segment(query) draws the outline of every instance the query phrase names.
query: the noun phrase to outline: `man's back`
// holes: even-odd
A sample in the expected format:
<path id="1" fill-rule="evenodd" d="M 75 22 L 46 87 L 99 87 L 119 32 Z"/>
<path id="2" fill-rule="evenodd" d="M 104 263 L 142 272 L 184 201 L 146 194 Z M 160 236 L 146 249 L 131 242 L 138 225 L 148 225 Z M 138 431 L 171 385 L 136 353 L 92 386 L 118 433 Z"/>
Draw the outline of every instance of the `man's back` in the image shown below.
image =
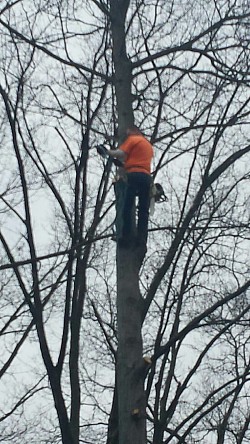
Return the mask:
<path id="1" fill-rule="evenodd" d="M 124 164 L 126 172 L 140 172 L 150 174 L 151 170 L 151 162 L 153 155 L 153 148 L 150 142 L 143 136 L 139 134 L 134 134 L 128 136 L 124 143 L 119 148 L 127 154 L 127 156 Z"/>

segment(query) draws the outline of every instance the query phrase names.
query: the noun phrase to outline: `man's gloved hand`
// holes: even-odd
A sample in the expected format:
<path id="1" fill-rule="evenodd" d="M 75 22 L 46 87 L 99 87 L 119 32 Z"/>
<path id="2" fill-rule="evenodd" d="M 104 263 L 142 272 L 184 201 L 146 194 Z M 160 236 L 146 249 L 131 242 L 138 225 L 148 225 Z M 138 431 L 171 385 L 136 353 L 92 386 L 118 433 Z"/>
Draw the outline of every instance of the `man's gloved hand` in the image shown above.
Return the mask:
<path id="1" fill-rule="evenodd" d="M 108 152 L 105 146 L 101 144 L 99 145 L 97 145 L 96 149 L 98 153 L 99 154 L 103 157 L 105 158 L 108 157 Z"/>
<path id="2" fill-rule="evenodd" d="M 104 158 L 108 158 L 109 156 L 109 152 L 107 148 L 103 145 L 101 144 L 96 146 L 96 149 L 98 153 L 99 154 Z M 114 158 L 112 158 L 112 162 L 118 167 L 123 167 L 123 162 L 121 160 Z"/>
<path id="3" fill-rule="evenodd" d="M 124 165 L 122 161 L 118 159 L 114 158 L 112 160 L 114 164 L 118 167 L 123 167 Z"/>

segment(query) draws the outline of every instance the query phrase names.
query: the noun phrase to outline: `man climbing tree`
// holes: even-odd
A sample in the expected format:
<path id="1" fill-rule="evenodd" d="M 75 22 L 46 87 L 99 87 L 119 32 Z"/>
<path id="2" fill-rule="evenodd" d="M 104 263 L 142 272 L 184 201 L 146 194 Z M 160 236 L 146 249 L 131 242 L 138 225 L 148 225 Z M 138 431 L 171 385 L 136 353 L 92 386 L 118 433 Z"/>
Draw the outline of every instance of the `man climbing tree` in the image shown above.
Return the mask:
<path id="1" fill-rule="evenodd" d="M 124 247 L 132 245 L 146 247 L 147 239 L 149 211 L 150 190 L 151 180 L 151 163 L 153 156 L 153 149 L 151 143 L 147 140 L 136 126 L 129 126 L 126 131 L 126 140 L 121 144 L 117 150 L 109 150 L 109 155 L 114 158 L 124 161 L 126 188 L 123 205 L 123 225 L 122 236 L 119 240 L 119 246 Z M 132 222 L 133 208 L 136 196 L 138 196 L 138 219 L 135 239 L 132 227 Z"/>
<path id="2" fill-rule="evenodd" d="M 1 122 L 0 257 L 1 284 L 0 289 L 1 388 L 0 421 L 1 442 L 24 444 L 40 441 L 61 444 L 148 444 L 221 443 L 242 444 L 250 441 L 249 386 L 249 288 L 249 162 L 250 150 L 249 137 L 250 9 L 247 0 L 164 1 L 96 0 L 82 2 L 7 0 L 1 2 L 0 24 L 1 28 L 0 89 Z M 93 148 L 101 140 L 110 140 L 108 135 L 116 133 L 129 179 L 140 172 L 127 169 L 130 154 L 125 148 L 136 135 L 121 138 L 135 122 L 142 128 L 152 128 L 151 139 L 155 149 L 155 171 L 164 181 L 169 199 L 166 211 L 158 211 L 148 257 L 142 266 L 143 248 L 134 247 L 135 238 L 128 248 L 112 243 L 113 197 L 110 185 L 111 157 L 104 170 Z M 145 212 L 141 219 L 146 226 L 148 216 Z M 111 389 L 113 393 L 112 409 L 110 401 Z M 121 219 L 130 213 L 124 210 Z"/>

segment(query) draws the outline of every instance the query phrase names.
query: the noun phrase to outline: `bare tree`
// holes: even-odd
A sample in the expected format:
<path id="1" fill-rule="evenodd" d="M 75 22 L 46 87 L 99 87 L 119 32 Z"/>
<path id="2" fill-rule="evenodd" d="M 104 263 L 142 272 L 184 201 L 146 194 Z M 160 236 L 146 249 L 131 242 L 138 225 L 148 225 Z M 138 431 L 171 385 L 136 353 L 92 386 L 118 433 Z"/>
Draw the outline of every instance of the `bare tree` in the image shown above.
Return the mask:
<path id="1" fill-rule="evenodd" d="M 249 409 L 247 390 L 249 381 L 248 339 L 249 307 L 249 130 L 249 7 L 245 0 L 182 2 L 116 0 L 104 1 L 93 0 L 82 3 L 6 1 L 0 13 L 2 59 L 0 68 L 2 173 L 1 198 L 1 338 L 6 345 L 1 362 L 1 380 L 13 385 L 7 374 L 16 372 L 15 363 L 36 340 L 40 350 L 32 367 L 34 375 L 2 412 L 1 421 L 31 408 L 29 402 L 31 396 L 36 406 L 42 392 L 52 412 L 51 395 L 57 415 L 45 420 L 49 427 L 40 428 L 41 440 L 68 444 L 97 441 L 120 444 L 226 442 L 243 443 L 248 441 Z M 169 201 L 157 207 L 151 221 L 147 254 L 139 249 L 117 247 L 113 241 L 114 197 L 112 186 L 113 166 L 96 155 L 95 145 L 101 141 L 113 148 L 126 127 L 135 121 L 150 138 L 155 148 L 154 179 L 162 182 Z M 5 436 L 14 436 L 17 430 L 6 429 Z M 113 277 L 116 266 L 117 283 Z"/>

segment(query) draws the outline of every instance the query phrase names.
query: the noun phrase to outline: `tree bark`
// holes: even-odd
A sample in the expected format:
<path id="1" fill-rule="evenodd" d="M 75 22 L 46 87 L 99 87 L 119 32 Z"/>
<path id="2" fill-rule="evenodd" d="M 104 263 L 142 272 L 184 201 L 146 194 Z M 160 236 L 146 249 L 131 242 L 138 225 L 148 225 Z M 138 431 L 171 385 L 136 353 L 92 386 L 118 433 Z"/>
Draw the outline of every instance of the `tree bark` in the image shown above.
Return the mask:
<path id="1" fill-rule="evenodd" d="M 146 444 L 146 411 L 144 387 L 144 364 L 142 352 L 143 348 L 141 331 L 142 309 L 142 299 L 139 288 L 139 272 L 141 260 L 138 256 L 138 250 L 128 249 L 118 247 L 117 252 L 117 310 L 118 332 L 117 378 L 118 404 L 119 428 L 119 444 Z"/>
<path id="2" fill-rule="evenodd" d="M 116 387 L 117 402 L 113 402 L 113 411 L 116 405 L 119 413 L 112 412 L 113 418 L 118 417 L 119 444 L 146 444 L 146 411 L 144 387 L 144 363 L 142 353 L 143 348 L 141 330 L 142 322 L 142 299 L 139 288 L 139 272 L 142 256 L 140 249 L 131 248 L 122 248 L 118 246 L 117 251 L 117 306 L 118 340 Z M 113 38 L 113 59 L 115 75 L 115 88 L 117 104 L 118 124 L 118 135 L 121 140 L 126 128 L 134 123 L 131 88 L 132 84 L 132 65 L 126 53 L 126 32 L 125 28 L 126 14 L 131 0 L 111 0 L 110 7 L 112 40 Z M 108 442 L 112 443 L 111 432 L 115 433 L 111 426 L 109 433 Z"/>
<path id="3" fill-rule="evenodd" d="M 111 29 L 113 44 L 113 59 L 115 75 L 114 81 L 117 105 L 118 123 L 119 135 L 123 135 L 126 128 L 134 123 L 134 117 L 133 115 L 131 87 L 132 83 L 132 64 L 127 55 L 126 48 L 126 42 L 125 23 L 127 10 L 131 0 L 111 0 L 110 6 L 111 24 Z"/>

